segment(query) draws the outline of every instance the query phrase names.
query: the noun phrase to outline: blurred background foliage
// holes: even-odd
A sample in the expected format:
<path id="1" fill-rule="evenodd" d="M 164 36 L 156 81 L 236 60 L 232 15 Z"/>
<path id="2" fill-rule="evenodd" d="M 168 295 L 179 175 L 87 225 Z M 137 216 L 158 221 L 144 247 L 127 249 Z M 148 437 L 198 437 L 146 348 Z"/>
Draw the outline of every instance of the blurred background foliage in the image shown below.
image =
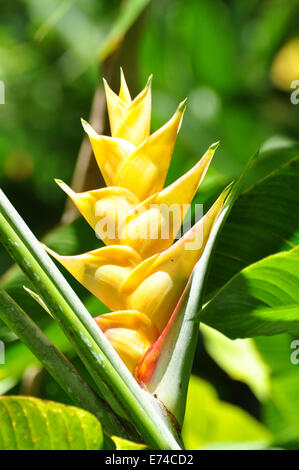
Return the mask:
<path id="1" fill-rule="evenodd" d="M 80 164 L 73 178 L 76 161 L 88 161 L 90 149 L 82 144 L 83 132 L 79 117 L 98 121 L 98 129 L 107 132 L 106 113 L 101 94 L 101 77 L 105 76 L 115 89 L 119 84 L 119 65 L 123 67 L 131 90 L 136 94 L 144 85 L 149 75 L 153 73 L 153 101 L 152 130 L 156 129 L 169 119 L 179 102 L 188 95 L 189 101 L 167 179 L 170 183 L 194 164 L 212 142 L 221 139 L 221 146 L 195 200 L 208 203 L 222 187 L 238 175 L 251 154 L 261 145 L 266 149 L 287 147 L 298 140 L 299 107 L 290 103 L 291 82 L 299 78 L 299 2 L 295 0 L 225 0 L 126 0 L 86 0 L 82 2 L 75 0 L 2 0 L 0 31 L 0 79 L 5 83 L 5 105 L 0 105 L 0 185 L 37 236 L 42 237 L 57 251 L 74 254 L 88 250 L 100 244 L 85 222 L 72 215 L 59 224 L 65 208 L 65 195 L 53 182 L 54 177 L 87 189 L 104 185 L 99 173 L 90 170 L 80 178 Z M 293 416 L 299 411 L 294 396 L 299 384 L 289 357 L 289 338 L 285 335 L 235 342 L 205 329 L 200 340 L 190 390 L 184 436 L 189 447 L 238 446 L 252 448 L 267 446 L 273 441 L 284 447 L 298 448 L 299 426 Z M 27 393 L 65 402 L 69 400 L 50 377 L 40 369 L 34 357 L 5 327 L 0 325 L 0 337 L 6 342 L 6 363 L 0 366 L 0 393 Z M 80 370 L 80 365 L 60 330 L 21 287 L 28 282 L 16 268 L 9 269 L 12 261 L 1 247 L 1 284 L 75 362 Z M 105 311 L 103 306 L 66 275 L 93 315 Z M 267 166 L 271 167 L 272 158 L 269 152 Z"/>

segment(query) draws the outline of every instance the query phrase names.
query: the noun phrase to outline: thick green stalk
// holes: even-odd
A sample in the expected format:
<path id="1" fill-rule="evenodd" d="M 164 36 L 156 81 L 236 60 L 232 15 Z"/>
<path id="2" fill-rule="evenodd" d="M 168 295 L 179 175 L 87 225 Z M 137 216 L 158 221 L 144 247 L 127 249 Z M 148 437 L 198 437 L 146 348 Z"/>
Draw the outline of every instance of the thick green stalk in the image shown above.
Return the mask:
<path id="1" fill-rule="evenodd" d="M 118 410 L 122 415 L 128 417 L 147 443 L 154 447 L 162 449 L 180 449 L 180 446 L 169 425 L 162 415 L 160 408 L 139 386 L 122 362 L 117 354 L 55 265 L 43 249 L 40 244 L 10 203 L 2 191 L 0 191 L 0 239 L 16 261 L 28 276 L 73 345 L 92 376 L 98 388 L 113 408 Z"/>
<path id="2" fill-rule="evenodd" d="M 62 388 L 77 405 L 93 413 L 100 421 L 105 429 L 111 434 L 120 434 L 125 437 L 128 437 L 128 432 L 109 407 L 92 389 L 71 363 L 49 339 L 33 321 L 15 302 L 4 290 L 0 289 L 0 317 L 6 324 L 31 351 Z"/>

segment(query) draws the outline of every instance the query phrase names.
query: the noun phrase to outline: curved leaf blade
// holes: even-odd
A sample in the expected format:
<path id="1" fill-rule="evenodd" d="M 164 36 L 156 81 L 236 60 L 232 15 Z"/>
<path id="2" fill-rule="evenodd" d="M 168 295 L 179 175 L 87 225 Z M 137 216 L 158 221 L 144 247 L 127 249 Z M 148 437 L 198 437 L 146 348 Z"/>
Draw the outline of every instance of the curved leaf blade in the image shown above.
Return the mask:
<path id="1" fill-rule="evenodd" d="M 222 286 L 237 273 L 247 266 L 263 258 L 279 251 L 291 249 L 299 243 L 299 194 L 298 190 L 299 174 L 299 154 L 241 193 L 232 210 L 219 240 L 212 265 L 206 294 L 210 295 Z"/>
<path id="2" fill-rule="evenodd" d="M 0 397 L 0 450 L 7 450 L 100 450 L 103 444 L 103 435 L 100 422 L 90 413 L 81 409 L 52 402 L 44 401 L 36 398 L 16 396 Z"/>
<path id="3" fill-rule="evenodd" d="M 243 270 L 227 283 L 220 291 L 206 306 L 199 315 L 199 320 L 216 329 L 231 338 L 242 338 L 262 335 L 267 336 L 283 333 L 299 334 L 299 246 L 292 250 L 273 255 L 251 265 Z"/>

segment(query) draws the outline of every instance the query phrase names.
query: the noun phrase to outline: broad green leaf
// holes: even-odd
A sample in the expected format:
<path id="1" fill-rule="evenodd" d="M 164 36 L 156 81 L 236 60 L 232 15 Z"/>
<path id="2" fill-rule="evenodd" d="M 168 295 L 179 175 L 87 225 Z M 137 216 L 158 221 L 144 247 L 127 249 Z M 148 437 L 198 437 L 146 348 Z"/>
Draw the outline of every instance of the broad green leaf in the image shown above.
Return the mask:
<path id="1" fill-rule="evenodd" d="M 298 370 L 293 372 L 289 372 L 278 376 L 273 378 L 272 389 L 272 398 L 273 402 L 280 412 L 285 420 L 289 425 L 296 435 L 299 441 L 299 423 L 298 419 L 299 399 L 298 391 L 299 385 L 299 381 Z M 294 364 L 294 368 L 296 367 Z"/>
<path id="2" fill-rule="evenodd" d="M 270 256 L 244 269 L 225 285 L 214 298 L 210 301 L 199 315 L 199 320 L 216 329 L 231 338 L 242 338 L 262 335 L 267 336 L 283 333 L 299 334 L 299 292 L 298 288 L 299 278 L 299 247 L 292 250 Z"/>
<path id="3" fill-rule="evenodd" d="M 116 448 L 116 450 L 144 450 L 149 449 L 149 447 L 143 444 L 133 442 L 126 439 L 121 438 L 117 436 L 110 436 L 112 440 L 115 444 Z"/>
<path id="4" fill-rule="evenodd" d="M 247 384 L 260 400 L 264 400 L 269 396 L 270 378 L 270 369 L 263 360 L 253 340 L 251 339 L 242 339 L 232 340 L 223 335 L 219 332 L 201 323 L 200 330 L 203 335 L 204 344 L 209 354 L 214 360 L 232 379 L 241 381 Z"/>
<path id="5" fill-rule="evenodd" d="M 297 156 L 274 171 L 241 193 L 230 214 L 218 242 L 210 273 L 207 292 L 209 296 L 245 267 L 271 254 L 284 250 L 289 250 L 299 243 L 299 157 Z"/>
<path id="6" fill-rule="evenodd" d="M 267 427 L 273 434 L 275 437 L 275 446 L 281 447 L 285 449 L 299 449 L 299 437 L 295 430 L 285 417 L 281 411 L 271 399 L 270 401 L 265 403 L 262 409 L 262 417 L 263 421 Z"/>
<path id="7" fill-rule="evenodd" d="M 270 400 L 263 405 L 263 413 L 264 421 L 270 428 L 275 435 L 277 442 L 287 448 L 299 448 L 299 431 L 297 411 L 299 406 L 298 395 L 297 391 L 299 386 L 298 375 L 298 371 L 299 349 L 297 341 L 289 335 L 284 334 L 271 337 L 256 337 L 254 341 L 263 359 L 267 364 L 271 372 L 271 377 Z"/>
<path id="8" fill-rule="evenodd" d="M 265 446 L 269 445 L 272 439 L 271 433 L 260 423 L 243 410 L 231 404 L 219 400 L 215 389 L 208 383 L 194 376 L 190 379 L 187 402 L 186 413 L 183 429 L 183 438 L 187 449 L 199 449 L 207 446 L 212 443 L 215 448 L 215 443 L 219 443 L 219 447 L 225 443 L 236 443 L 236 447 L 243 442 L 256 442 L 258 446 Z"/>
<path id="9" fill-rule="evenodd" d="M 272 374 L 276 376 L 290 372 L 296 373 L 297 369 L 295 365 L 291 363 L 291 355 L 295 350 L 291 348 L 291 344 L 293 340 L 292 336 L 288 334 L 282 334 L 269 337 L 265 336 L 259 337 L 254 338 L 253 340 L 263 360 L 268 366 Z"/>
<path id="10" fill-rule="evenodd" d="M 100 422 L 91 414 L 85 410 L 48 401 L 45 401 L 30 397 L 0 397 L 0 450 L 25 450 L 29 449 L 38 450 L 97 450 L 101 449 L 103 442 L 103 436 Z"/>

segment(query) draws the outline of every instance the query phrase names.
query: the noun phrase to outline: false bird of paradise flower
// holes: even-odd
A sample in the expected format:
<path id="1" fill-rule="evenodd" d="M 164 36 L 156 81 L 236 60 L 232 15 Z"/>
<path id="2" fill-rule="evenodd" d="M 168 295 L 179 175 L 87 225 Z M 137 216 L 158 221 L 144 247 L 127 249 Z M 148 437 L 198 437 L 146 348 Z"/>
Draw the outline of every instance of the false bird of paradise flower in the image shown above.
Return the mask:
<path id="1" fill-rule="evenodd" d="M 144 90 L 132 101 L 122 70 L 119 95 L 115 94 L 104 80 L 111 132 L 112 136 L 98 135 L 88 123 L 82 120 L 83 127 L 89 137 L 96 160 L 108 187 L 77 194 L 62 181 L 56 181 L 71 198 L 85 219 L 102 239 L 106 246 L 86 253 L 73 256 L 63 256 L 47 249 L 77 280 L 104 303 L 112 312 L 98 316 L 95 320 L 131 372 L 142 386 L 146 386 L 146 359 L 147 353 L 159 348 L 159 340 L 173 319 L 172 315 L 183 293 L 193 269 L 202 254 L 214 224 L 222 208 L 225 196 L 221 196 L 204 216 L 178 240 L 173 242 L 200 183 L 205 175 L 218 144 L 212 144 L 200 161 L 184 175 L 169 186 L 163 189 L 166 176 L 186 105 L 186 100 L 181 103 L 169 121 L 150 136 L 151 108 L 151 77 Z M 179 208 L 179 217 L 175 217 L 167 238 L 161 235 L 169 220 L 161 208 L 170 207 L 174 204 Z M 105 231 L 102 223 L 104 219 L 115 229 L 111 235 Z M 155 227 L 156 237 L 142 237 L 149 227 Z M 194 243 L 200 235 L 201 243 Z"/>

